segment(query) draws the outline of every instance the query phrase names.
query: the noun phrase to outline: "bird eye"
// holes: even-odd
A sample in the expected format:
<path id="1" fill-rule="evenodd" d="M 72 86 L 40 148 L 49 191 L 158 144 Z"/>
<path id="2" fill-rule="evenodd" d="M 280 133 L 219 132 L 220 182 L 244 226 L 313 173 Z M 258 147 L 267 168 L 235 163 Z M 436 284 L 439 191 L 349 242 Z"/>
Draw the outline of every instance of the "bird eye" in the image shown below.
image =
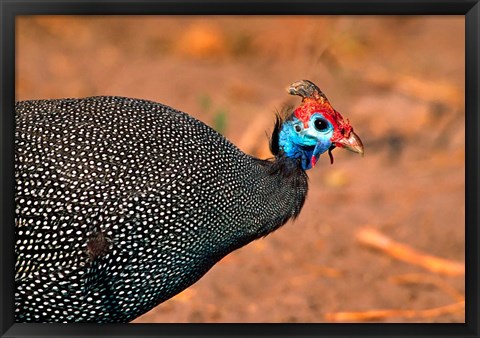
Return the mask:
<path id="1" fill-rule="evenodd" d="M 329 124 L 328 123 L 325 119 L 319 118 L 314 121 L 314 125 L 317 130 L 320 131 L 324 131 L 328 129 L 329 128 Z"/>
<path id="2" fill-rule="evenodd" d="M 296 125 L 294 126 L 296 133 L 297 131 L 297 133 L 301 131 L 302 129 L 300 125 Z"/>

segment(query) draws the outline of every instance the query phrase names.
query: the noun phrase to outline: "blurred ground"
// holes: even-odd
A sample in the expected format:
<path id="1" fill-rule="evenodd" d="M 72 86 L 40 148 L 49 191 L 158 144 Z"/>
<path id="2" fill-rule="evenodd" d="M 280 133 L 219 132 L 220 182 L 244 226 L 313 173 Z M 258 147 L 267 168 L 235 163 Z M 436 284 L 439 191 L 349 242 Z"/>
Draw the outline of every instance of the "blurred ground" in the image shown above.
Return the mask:
<path id="1" fill-rule="evenodd" d="M 16 96 L 18 100 L 31 99 L 115 95 L 151 99 L 187 112 L 219 130 L 246 152 L 262 157 L 269 157 L 265 132 L 272 129 L 275 111 L 299 103 L 299 99 L 286 95 L 285 86 L 302 78 L 313 80 L 322 89 L 336 109 L 349 119 L 365 145 L 365 158 L 335 149 L 335 163 L 332 167 L 325 155 L 310 173 L 310 192 L 300 217 L 274 233 L 227 256 L 195 285 L 139 318 L 135 322 L 294 322 L 362 321 L 393 322 L 463 322 L 464 274 L 450 271 L 431 271 L 416 264 L 427 254 L 463 264 L 465 259 L 464 92 L 464 18 L 459 16 L 429 17 L 371 17 L 367 16 L 291 17 L 38 17 L 17 18 Z M 365 226 L 375 230 L 408 248 L 399 248 L 386 240 L 384 251 L 372 249 L 372 245 L 358 240 Z M 357 312 L 341 319 L 335 312 Z M 385 313 L 365 312 L 372 310 L 393 310 Z M 417 250 L 408 261 L 409 248 Z"/>

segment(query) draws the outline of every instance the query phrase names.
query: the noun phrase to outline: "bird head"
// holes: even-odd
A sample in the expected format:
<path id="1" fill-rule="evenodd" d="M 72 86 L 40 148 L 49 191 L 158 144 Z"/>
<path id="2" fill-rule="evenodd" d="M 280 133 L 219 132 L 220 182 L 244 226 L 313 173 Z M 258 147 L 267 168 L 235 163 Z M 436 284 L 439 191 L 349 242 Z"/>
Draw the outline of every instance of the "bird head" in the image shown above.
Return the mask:
<path id="1" fill-rule="evenodd" d="M 320 155 L 328 150 L 331 162 L 333 165 L 333 159 L 332 150 L 337 147 L 346 149 L 363 155 L 364 151 L 364 147 L 358 135 L 354 133 L 353 129 L 348 119 L 344 119 L 341 114 L 332 107 L 327 98 L 315 84 L 307 80 L 303 80 L 294 83 L 289 86 L 287 90 L 292 95 L 298 95 L 302 97 L 302 102 L 300 106 L 293 111 L 290 115 L 286 117 L 278 127 L 278 144 L 279 150 L 282 150 L 286 157 L 300 159 L 302 168 L 306 170 L 314 167 Z"/>

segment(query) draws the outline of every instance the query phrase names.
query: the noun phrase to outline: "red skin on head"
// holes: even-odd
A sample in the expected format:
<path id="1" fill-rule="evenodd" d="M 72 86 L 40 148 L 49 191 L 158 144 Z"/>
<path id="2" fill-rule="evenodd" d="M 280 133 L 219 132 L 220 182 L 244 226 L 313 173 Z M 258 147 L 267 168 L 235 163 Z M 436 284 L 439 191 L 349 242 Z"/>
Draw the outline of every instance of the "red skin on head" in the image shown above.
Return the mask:
<path id="1" fill-rule="evenodd" d="M 304 98 L 302 104 L 294 112 L 294 116 L 298 119 L 303 122 L 305 128 L 306 128 L 311 117 L 315 113 L 321 113 L 326 119 L 330 121 L 334 129 L 331 141 L 333 145 L 341 147 L 341 144 L 337 144 L 338 141 L 344 138 L 349 138 L 352 128 L 347 118 L 346 122 L 340 113 L 333 108 L 328 101 L 323 98 L 316 100 L 312 98 Z"/>

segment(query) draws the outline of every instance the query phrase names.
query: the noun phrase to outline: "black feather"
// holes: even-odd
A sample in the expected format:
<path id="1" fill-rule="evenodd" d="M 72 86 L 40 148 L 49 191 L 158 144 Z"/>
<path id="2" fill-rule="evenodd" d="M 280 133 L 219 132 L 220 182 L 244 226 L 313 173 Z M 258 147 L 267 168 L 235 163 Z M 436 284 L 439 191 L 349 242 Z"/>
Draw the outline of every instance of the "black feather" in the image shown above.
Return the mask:
<path id="1" fill-rule="evenodd" d="M 25 101 L 16 103 L 15 174 L 16 180 L 15 193 L 16 213 L 15 242 L 16 264 L 15 321 L 23 322 L 128 322 L 185 289 L 204 275 L 213 265 L 230 252 L 272 232 L 300 213 L 308 188 L 307 177 L 299 162 L 285 157 L 278 144 L 282 119 L 278 114 L 269 145 L 275 158 L 269 161 L 256 159 L 245 154 L 214 130 L 191 116 L 155 102 L 117 97 L 91 97 L 83 99 Z"/>

